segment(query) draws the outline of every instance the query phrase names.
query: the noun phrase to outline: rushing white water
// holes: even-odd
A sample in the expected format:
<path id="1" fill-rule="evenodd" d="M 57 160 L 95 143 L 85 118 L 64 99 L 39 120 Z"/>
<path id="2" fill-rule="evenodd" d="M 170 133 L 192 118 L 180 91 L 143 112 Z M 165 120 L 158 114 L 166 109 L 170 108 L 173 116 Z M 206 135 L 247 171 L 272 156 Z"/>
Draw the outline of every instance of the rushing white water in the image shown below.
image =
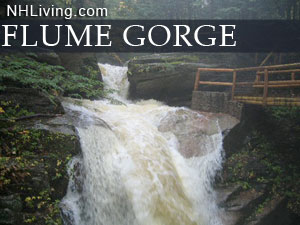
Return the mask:
<path id="1" fill-rule="evenodd" d="M 110 95 L 124 104 L 114 104 L 109 100 L 96 101 L 67 99 L 64 106 L 68 113 L 80 121 L 76 125 L 82 148 L 82 165 L 78 166 L 80 162 L 79 158 L 75 158 L 70 166 L 71 179 L 68 192 L 62 203 L 62 207 L 67 215 L 70 224 L 77 225 L 217 225 L 222 224 L 219 210 L 216 206 L 214 192 L 211 185 L 216 172 L 221 168 L 222 154 L 222 135 L 217 121 L 211 121 L 203 115 L 181 107 L 170 107 L 153 100 L 134 102 L 126 100 L 129 85 L 126 76 L 127 68 L 107 65 L 100 65 L 105 83 L 109 88 L 119 91 Z"/>

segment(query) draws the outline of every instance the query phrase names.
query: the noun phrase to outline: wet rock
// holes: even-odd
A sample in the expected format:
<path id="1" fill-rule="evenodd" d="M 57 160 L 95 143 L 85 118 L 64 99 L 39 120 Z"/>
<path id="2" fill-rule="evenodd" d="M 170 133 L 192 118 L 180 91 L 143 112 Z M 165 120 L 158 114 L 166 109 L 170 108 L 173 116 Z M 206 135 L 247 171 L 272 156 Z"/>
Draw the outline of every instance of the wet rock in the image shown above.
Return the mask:
<path id="1" fill-rule="evenodd" d="M 73 176 L 74 182 L 74 189 L 79 193 L 81 193 L 83 190 L 83 183 L 85 174 L 84 174 L 82 162 L 82 158 L 80 158 L 80 160 L 75 163 L 73 168 L 74 172 Z"/>
<path id="2" fill-rule="evenodd" d="M 234 192 L 229 196 L 228 197 L 225 202 L 221 203 L 226 210 L 229 211 L 238 211 L 244 209 L 245 211 L 245 209 L 250 206 L 248 205 L 252 202 L 259 199 L 259 198 L 265 193 L 256 191 L 257 190 L 249 189 L 251 190 L 242 191 L 236 190 L 238 191 Z"/>
<path id="3" fill-rule="evenodd" d="M 286 199 L 282 197 L 277 197 L 266 203 L 261 211 L 256 213 L 256 214 L 251 216 L 246 222 L 245 225 L 275 225 L 273 224 L 280 225 L 293 224 L 293 217 L 288 211 L 286 207 L 287 203 Z"/>
<path id="4" fill-rule="evenodd" d="M 45 49 L 44 51 L 38 52 L 34 54 L 32 53 L 27 54 L 25 55 L 35 59 L 36 61 L 44 63 L 47 63 L 51 65 L 61 65 L 61 60 L 60 58 L 55 52 L 48 50 Z"/>
<path id="5" fill-rule="evenodd" d="M 216 197 L 218 205 L 222 207 L 229 197 L 230 196 L 234 193 L 241 189 L 240 185 L 232 185 L 228 186 L 220 185 L 222 186 L 215 187 L 217 195 Z"/>
<path id="6" fill-rule="evenodd" d="M 98 61 L 102 64 L 108 64 L 118 66 L 122 66 L 125 62 L 120 56 L 120 54 L 112 53 L 97 53 L 97 57 Z"/>
<path id="7" fill-rule="evenodd" d="M 266 134 L 270 135 L 270 129 L 263 129 L 272 127 L 267 121 L 268 116 L 262 107 L 246 105 L 243 110 L 242 118 L 240 123 L 228 132 L 224 138 L 223 146 L 225 151 L 226 159 L 223 166 L 222 179 L 217 180 L 216 188 L 218 195 L 219 205 L 224 211 L 224 225 L 290 225 L 299 224 L 300 218 L 295 208 L 289 207 L 288 204 L 293 204 L 293 197 L 291 198 L 286 195 L 287 192 L 296 193 L 297 188 L 293 182 L 293 178 L 287 179 L 294 172 L 288 169 L 290 165 L 293 165 L 293 161 L 286 161 L 287 153 L 285 148 L 283 155 L 277 145 L 270 145 L 269 139 L 261 138 Z M 281 172 L 279 176 L 276 168 Z M 239 188 L 235 188 L 237 184 L 239 184 Z M 273 136 L 273 139 L 279 137 Z M 271 143 L 275 140 L 271 139 Z M 289 182 L 284 181 L 289 179 Z"/>
<path id="8" fill-rule="evenodd" d="M 255 105 L 249 105 L 245 104 L 243 108 L 241 115 L 240 123 L 232 129 L 230 131 L 224 138 L 223 145 L 226 152 L 226 157 L 230 157 L 232 154 L 236 153 L 242 149 L 248 142 L 250 137 L 249 136 L 255 127 L 257 127 L 264 123 L 264 119 L 260 116 L 263 115 L 263 108 L 259 106 Z"/>
<path id="9" fill-rule="evenodd" d="M 12 210 L 16 212 L 18 212 L 22 210 L 22 202 L 21 198 L 19 194 L 11 194 L 13 195 L 4 196 L 0 196 L 0 208 L 7 208 Z"/>
<path id="10" fill-rule="evenodd" d="M 230 116 L 223 114 L 200 114 L 196 112 L 182 108 L 175 111 L 171 112 L 162 119 L 159 126 L 159 130 L 163 132 L 170 132 L 174 133 L 177 138 L 179 142 L 179 150 L 182 155 L 187 158 L 204 155 L 208 153 L 212 150 L 218 146 L 214 146 L 214 141 L 215 135 L 217 135 L 223 130 L 232 128 L 238 121 Z M 186 127 L 189 127 L 188 133 Z"/>
<path id="11" fill-rule="evenodd" d="M 130 83 L 130 97 L 133 99 L 141 98 L 142 99 L 155 99 L 165 102 L 170 105 L 182 106 L 186 106 L 190 107 L 191 103 L 191 97 L 194 85 L 196 71 L 198 67 L 205 68 L 231 67 L 235 68 L 243 65 L 244 60 L 249 63 L 249 60 L 245 60 L 237 54 L 199 54 L 193 53 L 187 54 L 169 53 L 167 54 L 158 54 L 136 57 L 128 63 L 128 79 Z M 223 74 L 220 77 L 220 73 L 208 72 L 210 73 L 201 73 L 201 80 L 220 81 L 232 81 L 232 74 Z M 199 90 L 221 91 L 230 90 L 226 87 L 202 85 Z"/>
<path id="12" fill-rule="evenodd" d="M 10 122 L 5 126 L 10 130 L 8 134 L 6 128 L 2 130 L 1 137 L 5 144 L 1 143 L 1 173 L 5 182 L 1 182 L 0 189 L 0 224 L 22 225 L 25 224 L 46 224 L 45 220 L 52 220 L 57 221 L 61 220 L 58 207 L 58 203 L 65 195 L 67 190 L 69 178 L 67 172 L 68 161 L 74 156 L 80 153 L 80 145 L 79 140 L 75 133 L 75 129 L 70 118 L 60 115 L 64 114 L 64 110 L 58 98 L 56 105 L 49 101 L 49 99 L 33 89 L 21 88 L 9 88 L 0 94 L 0 101 L 10 102 L 12 107 L 18 106 L 22 109 L 38 114 L 57 114 L 60 116 L 48 118 L 43 118 L 37 117 L 14 122 Z M 16 145 L 17 150 L 13 151 L 9 149 Z"/>
<path id="13" fill-rule="evenodd" d="M 75 223 L 74 214 L 73 210 L 68 207 L 68 205 L 61 203 L 63 204 L 60 204 L 61 215 L 64 222 L 64 225 L 74 225 Z"/>
<path id="14" fill-rule="evenodd" d="M 61 63 L 66 69 L 78 74 L 81 74 L 87 76 L 97 76 L 97 78 L 101 81 L 102 81 L 102 77 L 101 72 L 98 66 L 98 61 L 95 53 L 76 53 L 78 54 L 70 53 L 59 53 L 59 57 L 61 58 Z"/>
<path id="15" fill-rule="evenodd" d="M 68 116 L 62 115 L 64 116 L 55 117 L 55 118 L 42 121 L 38 121 L 34 124 L 34 128 L 37 129 L 44 130 L 48 130 L 48 131 L 61 133 L 69 135 L 76 135 L 76 133 L 73 125 L 70 118 Z"/>
<path id="16" fill-rule="evenodd" d="M 54 103 L 50 101 L 48 97 L 39 92 L 38 90 L 29 88 L 6 88 L 5 91 L 0 93 L 0 101 L 11 102 L 12 105 L 16 105 L 18 104 L 20 108 L 26 109 L 27 111 L 32 112 L 43 114 L 63 114 L 64 110 L 59 100 L 57 99 L 53 99 Z"/>
<path id="17" fill-rule="evenodd" d="M 3 225 L 13 225 L 17 224 L 18 221 L 20 221 L 20 213 L 23 207 L 22 206 L 22 202 L 21 198 L 19 194 L 12 194 L 14 195 L 0 196 L 0 224 Z"/>
<path id="18" fill-rule="evenodd" d="M 195 74 L 198 67 L 211 67 L 211 65 L 201 64 L 198 58 L 193 56 L 179 56 L 174 54 L 156 55 L 147 56 L 136 58 L 130 61 L 128 65 L 129 72 L 128 79 L 130 83 L 130 97 L 134 99 L 138 98 L 145 99 L 154 99 L 166 102 L 171 105 L 177 105 L 186 102 L 184 105 L 190 106 L 191 96 L 195 78 Z"/>
<path id="19" fill-rule="evenodd" d="M 10 209 L 6 208 L 2 209 L 0 209 L 0 224 L 3 225 L 15 225 L 17 221 L 18 214 Z"/>

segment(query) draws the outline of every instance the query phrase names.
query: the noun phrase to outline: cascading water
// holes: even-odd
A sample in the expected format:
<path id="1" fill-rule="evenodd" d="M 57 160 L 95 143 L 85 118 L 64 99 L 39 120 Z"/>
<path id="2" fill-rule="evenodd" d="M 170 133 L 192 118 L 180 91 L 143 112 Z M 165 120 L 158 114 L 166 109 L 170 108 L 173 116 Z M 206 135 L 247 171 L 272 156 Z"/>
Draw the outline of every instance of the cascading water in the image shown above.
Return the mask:
<path id="1" fill-rule="evenodd" d="M 111 100 L 94 101 L 66 99 L 64 106 L 67 112 L 78 121 L 75 125 L 81 142 L 82 152 L 82 159 L 77 157 L 70 163 L 70 172 L 71 178 L 67 194 L 61 203 L 63 210 L 65 223 L 77 225 L 221 225 L 220 212 L 216 204 L 214 192 L 211 185 L 217 171 L 221 168 L 222 154 L 222 135 L 217 121 L 211 121 L 203 115 L 182 107 L 170 107 L 153 100 L 133 102 L 126 99 L 129 84 L 126 76 L 127 68 L 108 65 L 100 65 L 106 86 L 119 91 L 110 95 L 110 97 L 118 100 L 118 104 L 113 104 Z"/>

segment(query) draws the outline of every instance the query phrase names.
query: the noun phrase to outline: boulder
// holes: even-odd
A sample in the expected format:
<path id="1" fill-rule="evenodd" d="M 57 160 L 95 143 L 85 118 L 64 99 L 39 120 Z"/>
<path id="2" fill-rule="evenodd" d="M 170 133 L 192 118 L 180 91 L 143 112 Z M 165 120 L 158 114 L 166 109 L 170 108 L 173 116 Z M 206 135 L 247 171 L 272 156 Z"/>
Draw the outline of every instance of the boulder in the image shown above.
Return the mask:
<path id="1" fill-rule="evenodd" d="M 226 160 L 224 161 L 222 173 L 215 184 L 217 194 L 218 206 L 222 208 L 224 213 L 223 220 L 223 225 L 288 225 L 299 224 L 300 219 L 297 205 L 299 200 L 296 197 L 299 189 L 293 177 L 295 171 L 288 168 L 297 168 L 298 162 L 296 153 L 292 156 L 288 153 L 286 148 L 280 149 L 279 144 L 270 145 L 270 142 L 275 143 L 276 139 L 280 139 L 280 136 L 275 136 L 271 131 L 275 126 L 275 122 L 271 123 L 267 120 L 271 116 L 266 110 L 259 106 L 249 105 L 245 105 L 241 118 L 241 122 L 224 135 L 223 144 Z M 269 142 L 265 135 L 272 135 Z M 291 137 L 296 134 L 288 133 Z M 288 159 L 287 155 L 290 155 Z"/>
<path id="2" fill-rule="evenodd" d="M 60 57 L 56 53 L 52 51 L 47 51 L 49 52 L 40 52 L 36 53 L 37 57 L 36 60 L 40 62 L 44 62 L 49 64 L 52 65 L 61 65 L 61 61 Z"/>
<path id="3" fill-rule="evenodd" d="M 136 57 L 129 61 L 128 66 L 128 79 L 130 83 L 130 97 L 133 99 L 141 98 L 142 99 L 154 99 L 166 102 L 166 103 L 171 105 L 190 106 L 192 93 L 194 85 L 196 72 L 199 67 L 205 68 L 232 67 L 238 67 L 244 63 L 244 58 L 236 59 L 240 56 L 236 54 L 197 54 L 193 53 L 187 54 L 170 53 L 168 54 L 158 54 Z M 220 81 L 232 81 L 232 74 L 223 74 L 210 72 L 201 74 L 201 80 Z M 225 87 L 203 86 L 199 90 L 222 91 L 229 89 Z"/>
<path id="4" fill-rule="evenodd" d="M 156 54 L 157 55 L 146 56 L 135 58 L 128 63 L 128 79 L 130 83 L 130 98 L 134 99 L 138 98 L 145 99 L 154 99 L 159 100 L 171 105 L 190 105 L 192 91 L 194 86 L 195 74 L 198 67 L 209 67 L 211 66 L 195 62 L 199 59 L 193 56 L 179 56 L 171 54 L 160 55 Z"/>
<path id="5" fill-rule="evenodd" d="M 40 47 L 40 51 L 39 51 L 35 53 L 29 52 L 21 53 L 17 53 L 21 55 L 21 57 L 25 57 L 24 56 L 32 58 L 37 61 L 42 63 L 46 63 L 52 65 L 61 65 L 61 61 L 59 56 L 54 51 L 46 49 L 41 49 Z"/>
<path id="6" fill-rule="evenodd" d="M 58 53 L 59 56 L 61 60 L 61 65 L 65 67 L 66 69 L 71 71 L 75 73 L 84 75 L 88 77 L 92 76 L 96 76 L 98 79 L 102 81 L 102 77 L 101 72 L 98 66 L 98 60 L 95 53 Z"/>
<path id="7" fill-rule="evenodd" d="M 19 118 L 15 120 L 7 120 L 1 117 L 0 142 L 0 148 L 1 152 L 0 159 L 1 162 L 0 167 L 1 174 L 0 189 L 0 224 L 14 225 L 15 224 L 45 224 L 50 221 L 55 221 L 59 224 L 62 224 L 58 203 L 65 195 L 67 190 L 69 179 L 67 168 L 68 163 L 72 157 L 80 153 L 80 144 L 73 125 L 71 119 L 64 114 L 64 110 L 58 98 L 51 101 L 45 96 L 34 89 L 24 88 L 7 88 L 5 91 L 0 93 L 0 103 L 5 105 L 5 113 L 11 113 L 13 117 Z M 47 114 L 52 116 L 42 116 Z"/>
<path id="8" fill-rule="evenodd" d="M 29 112 L 31 112 L 43 114 L 63 114 L 64 110 L 60 102 L 57 98 L 52 100 L 52 101 L 46 96 L 42 93 L 35 89 L 31 88 L 20 88 L 13 87 L 9 88 L 6 88 L 4 92 L 0 92 L 0 101 L 9 102 L 13 105 L 19 105 L 19 107 L 28 111 Z"/>
<path id="9" fill-rule="evenodd" d="M 228 115 L 224 114 L 219 114 L 203 113 L 201 115 L 191 110 L 188 110 L 183 108 L 179 108 L 178 110 L 167 113 L 164 118 L 163 117 L 158 128 L 162 132 L 172 132 L 176 137 L 179 143 L 179 151 L 184 158 L 189 158 L 202 156 L 208 154 L 217 147 L 213 144 L 214 142 L 212 141 L 215 137 L 220 131 L 224 131 L 230 129 L 238 123 L 236 119 Z"/>

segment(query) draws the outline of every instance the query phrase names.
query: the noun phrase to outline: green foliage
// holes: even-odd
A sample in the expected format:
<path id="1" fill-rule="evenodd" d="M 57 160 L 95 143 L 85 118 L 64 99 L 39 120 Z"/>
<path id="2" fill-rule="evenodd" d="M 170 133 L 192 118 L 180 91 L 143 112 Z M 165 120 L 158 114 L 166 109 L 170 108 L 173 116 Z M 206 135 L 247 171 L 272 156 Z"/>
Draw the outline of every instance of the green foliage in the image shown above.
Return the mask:
<path id="1" fill-rule="evenodd" d="M 67 169 L 67 165 L 72 155 L 64 148 L 70 148 L 70 145 L 74 145 L 77 140 L 75 136 L 58 133 L 51 133 L 43 130 L 27 129 L 10 120 L 11 126 L 6 129 L 1 126 L 0 133 L 0 191 L 8 194 L 18 192 L 24 194 L 23 203 L 23 209 L 25 213 L 23 220 L 25 224 L 33 224 L 60 225 L 64 224 L 60 216 L 59 201 L 56 196 L 56 188 L 60 186 L 62 181 L 68 180 Z M 48 180 L 51 186 L 46 188 L 42 192 L 31 188 L 29 184 L 34 176 L 36 176 L 35 171 L 44 172 L 46 176 L 38 175 Z M 4 102 L 3 111 L 0 115 L 0 119 L 15 117 L 23 111 L 16 109 L 8 102 Z M 31 113 L 27 111 L 25 114 Z"/>
<path id="2" fill-rule="evenodd" d="M 261 213 L 269 200 L 279 197 L 285 197 L 288 199 L 288 203 L 287 207 L 296 214 L 300 215 L 300 196 L 299 192 L 300 184 L 300 169 L 297 158 L 292 155 L 290 159 L 288 154 L 277 149 L 279 147 L 274 145 L 262 132 L 256 130 L 251 135 L 251 139 L 240 152 L 236 153 L 229 157 L 226 163 L 228 180 L 230 182 L 239 184 L 244 189 L 249 189 L 257 187 L 265 186 L 265 193 L 267 197 L 266 201 L 259 205 L 256 210 L 257 214 Z M 276 110 L 276 115 L 282 114 Z M 280 116 L 277 118 L 281 120 Z"/>
<path id="3" fill-rule="evenodd" d="M 12 56 L 0 56 L 0 90 L 4 91 L 6 87 L 13 86 L 27 87 L 37 89 L 45 94 L 52 100 L 55 96 L 63 94 L 65 96 L 80 98 L 84 97 L 87 98 L 97 98 L 104 95 L 103 88 L 103 83 L 93 73 L 91 77 L 80 75 L 76 74 L 67 70 L 61 66 L 55 66 L 44 63 L 40 63 L 30 58 L 23 58 Z M 96 72 L 89 69 L 94 73 Z"/>
<path id="4" fill-rule="evenodd" d="M 276 149 L 291 153 L 292 152 L 300 152 L 298 151 L 300 144 L 300 107 L 271 107 L 265 109 L 268 116 L 267 119 L 267 127 L 265 132 L 266 136 Z M 297 155 L 300 157 L 300 154 Z"/>
<path id="5" fill-rule="evenodd" d="M 104 0 L 104 6 L 108 8 L 110 13 L 109 14 L 110 18 L 117 19 L 299 19 L 300 15 L 300 0 L 219 0 L 166 0 L 162 1 L 156 0 Z"/>
<path id="6" fill-rule="evenodd" d="M 266 109 L 276 121 L 280 122 L 287 121 L 285 122 L 291 121 L 294 123 L 300 122 L 300 107 L 271 107 Z"/>
<path id="7" fill-rule="evenodd" d="M 17 118 L 17 117 L 33 115 L 35 113 L 30 112 L 25 109 L 21 108 L 19 104 L 14 105 L 9 101 L 1 101 L 0 104 L 0 109 L 2 109 L 0 113 L 0 119 L 8 119 Z"/>
<path id="8" fill-rule="evenodd" d="M 46 189 L 46 190 L 42 191 L 36 196 L 27 196 L 24 201 L 25 201 L 27 207 L 37 210 L 44 210 L 48 211 L 44 219 L 45 221 L 44 225 L 60 225 L 64 224 L 60 216 L 60 211 L 59 206 L 60 200 L 57 200 L 53 201 L 50 196 L 50 190 Z M 24 219 L 24 223 L 28 223 L 29 224 L 33 223 L 37 221 L 37 217 L 33 215 L 34 216 L 25 217 Z"/>

